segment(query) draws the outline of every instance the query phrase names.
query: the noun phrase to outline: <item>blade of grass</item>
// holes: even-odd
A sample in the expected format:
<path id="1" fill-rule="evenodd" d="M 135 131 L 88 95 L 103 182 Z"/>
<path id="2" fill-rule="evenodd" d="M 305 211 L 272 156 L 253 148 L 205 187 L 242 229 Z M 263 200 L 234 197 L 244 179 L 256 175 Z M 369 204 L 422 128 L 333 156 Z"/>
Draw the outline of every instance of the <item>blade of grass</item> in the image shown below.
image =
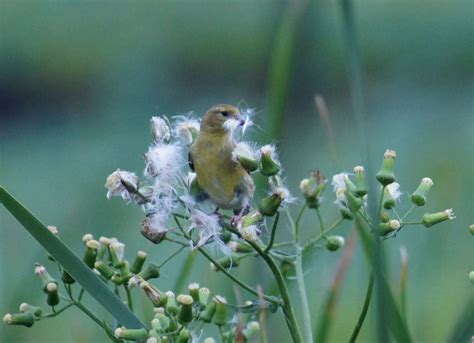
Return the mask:
<path id="1" fill-rule="evenodd" d="M 385 326 L 391 333 L 397 342 L 401 342 L 408 343 L 412 341 L 407 325 L 403 318 L 397 305 L 385 275 L 381 274 L 376 280 L 379 284 L 379 291 L 381 292 L 380 296 L 384 299 L 385 310 L 387 317 L 387 322 L 383 323 Z M 377 247 L 374 238 L 369 232 L 369 228 L 360 213 L 355 213 L 354 218 L 359 235 L 361 237 L 363 249 L 366 256 L 371 264 L 374 271 L 377 267 L 377 262 L 374 257 L 375 256 Z M 388 326 L 387 323 L 391 323 Z"/>
<path id="2" fill-rule="evenodd" d="M 342 257 L 337 268 L 335 276 L 331 286 L 328 292 L 323 310 L 322 318 L 317 330 L 316 329 L 317 337 L 316 342 L 322 343 L 326 342 L 331 324 L 334 318 L 337 299 L 344 277 L 352 258 L 356 240 L 356 235 L 354 229 L 352 231 Z"/>
<path id="3" fill-rule="evenodd" d="M 453 326 L 451 332 L 445 342 L 471 342 L 474 330 L 474 298 L 472 295 L 466 303 L 466 305 L 460 314 L 459 318 Z"/>
<path id="4" fill-rule="evenodd" d="M 405 321 L 406 321 L 406 291 L 407 285 L 408 263 L 408 256 L 407 251 L 405 246 L 401 246 L 400 249 L 401 270 L 400 275 L 400 295 L 399 293 L 400 300 L 400 306 L 402 315 Z"/>
<path id="5" fill-rule="evenodd" d="M 2 187 L 0 187 L 0 201 L 5 207 L 32 236 L 74 279 L 121 324 L 131 329 L 137 329 L 146 327 L 129 309 L 92 271 L 84 262 L 57 237 L 48 230 L 46 226 L 39 221 L 35 216 Z"/>
<path id="6" fill-rule="evenodd" d="M 330 155 L 335 168 L 338 170 L 340 169 L 340 165 L 337 152 L 334 130 L 333 129 L 329 112 L 325 101 L 322 95 L 315 95 L 315 104 L 320 118 L 324 125 L 326 129 L 326 135 L 327 133 L 326 142 L 328 147 L 328 151 L 330 151 Z"/>

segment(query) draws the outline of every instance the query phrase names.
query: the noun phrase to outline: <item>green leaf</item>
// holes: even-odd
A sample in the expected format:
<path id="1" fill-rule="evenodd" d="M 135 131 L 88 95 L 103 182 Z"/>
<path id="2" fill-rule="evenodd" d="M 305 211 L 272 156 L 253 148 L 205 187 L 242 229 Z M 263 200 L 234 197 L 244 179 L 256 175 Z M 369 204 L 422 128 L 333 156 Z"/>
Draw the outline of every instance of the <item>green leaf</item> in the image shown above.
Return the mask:
<path id="1" fill-rule="evenodd" d="M 5 207 L 47 252 L 97 301 L 120 323 L 128 328 L 133 329 L 145 328 L 144 324 L 130 310 L 94 273 L 76 254 L 57 237 L 48 230 L 46 226 L 39 221 L 35 216 L 2 187 L 0 187 L 0 201 Z"/>
<path id="2" fill-rule="evenodd" d="M 406 322 L 405 322 L 397 305 L 385 275 L 380 275 L 375 282 L 380 282 L 380 290 L 384 299 L 387 316 L 387 324 L 389 330 L 397 342 L 408 343 L 412 341 Z M 377 267 L 374 259 L 376 246 L 375 248 L 376 243 L 372 235 L 370 234 L 368 225 L 359 213 L 355 213 L 355 219 L 356 227 L 361 238 L 364 252 L 375 271 Z"/>

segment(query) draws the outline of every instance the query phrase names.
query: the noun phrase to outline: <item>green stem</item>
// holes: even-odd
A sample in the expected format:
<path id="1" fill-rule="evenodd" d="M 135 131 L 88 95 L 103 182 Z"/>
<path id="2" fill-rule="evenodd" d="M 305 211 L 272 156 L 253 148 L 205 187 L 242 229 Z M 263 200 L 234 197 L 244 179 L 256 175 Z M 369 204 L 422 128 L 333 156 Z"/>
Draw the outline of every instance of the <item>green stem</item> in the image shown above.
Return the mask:
<path id="1" fill-rule="evenodd" d="M 274 220 L 271 233 L 270 240 L 267 246 L 264 251 L 267 254 L 271 249 L 274 243 L 275 236 L 278 223 L 279 222 L 280 212 L 277 212 Z"/>
<path id="2" fill-rule="evenodd" d="M 321 233 L 324 237 L 325 236 L 325 232 L 324 225 L 321 214 L 318 207 L 317 209 L 316 207 L 316 211 L 318 218 L 320 226 Z"/>
<path id="3" fill-rule="evenodd" d="M 402 218 L 401 221 L 405 220 L 411 213 L 416 207 L 417 206 L 413 205 L 412 206 L 406 213 Z"/>
<path id="4" fill-rule="evenodd" d="M 184 262 L 179 275 L 175 282 L 175 286 L 174 288 L 175 292 L 180 293 L 183 288 L 186 281 L 190 273 L 195 260 L 196 254 L 194 251 L 190 251 Z"/>
<path id="5" fill-rule="evenodd" d="M 367 314 L 371 299 L 373 290 L 373 288 L 375 281 L 375 274 L 371 273 L 370 279 L 365 298 L 362 310 L 359 316 L 358 320 L 350 338 L 349 342 L 354 343 L 361 329 Z"/>
<path id="6" fill-rule="evenodd" d="M 70 303 L 66 305 L 60 309 L 52 313 L 47 314 L 37 319 L 37 321 L 47 318 L 51 318 L 56 316 L 58 315 L 69 308 L 75 305 L 73 304 L 75 303 L 71 302 Z"/>
<path id="7" fill-rule="evenodd" d="M 302 254 L 298 253 L 296 257 L 295 271 L 297 284 L 299 292 L 300 299 L 302 307 L 303 317 L 303 322 L 305 337 L 306 342 L 313 342 L 313 337 L 311 323 L 311 317 L 304 279 L 304 275 L 302 261 Z"/>
<path id="8" fill-rule="evenodd" d="M 329 233 L 342 223 L 344 220 L 345 219 L 341 218 L 332 225 L 326 230 L 325 229 L 324 236 L 322 233 L 312 238 L 308 243 L 303 246 L 302 251 L 303 255 L 306 252 L 319 241 L 325 237 L 325 235 Z"/>
<path id="9" fill-rule="evenodd" d="M 127 298 L 127 302 L 128 306 L 133 313 L 133 301 L 131 293 L 129 288 L 125 283 L 124 286 Z"/>
<path id="10" fill-rule="evenodd" d="M 248 240 L 245 241 L 252 246 L 263 259 L 270 269 L 274 276 L 276 282 L 279 289 L 282 300 L 282 305 L 283 312 L 286 318 L 287 325 L 290 331 L 294 343 L 301 343 L 303 342 L 301 334 L 298 326 L 289 294 L 288 290 L 285 283 L 284 279 L 278 267 L 273 260 L 269 255 L 264 253 L 263 249 L 255 242 Z M 241 237 L 238 231 L 231 227 L 226 227 L 228 230 Z"/>
<path id="11" fill-rule="evenodd" d="M 236 277 L 228 272 L 224 267 L 211 256 L 201 247 L 195 248 L 205 257 L 211 262 L 222 272 L 233 281 L 246 290 L 254 295 L 259 296 L 259 292 L 248 285 L 241 281 Z M 280 304 L 280 302 L 274 298 L 263 294 L 263 298 L 268 301 L 275 304 Z M 176 216 L 174 216 L 175 221 L 180 229 L 183 233 L 186 239 L 189 239 L 188 235 L 185 232 Z"/>
<path id="12" fill-rule="evenodd" d="M 307 203 L 305 203 L 303 207 L 300 210 L 297 216 L 295 224 L 295 238 L 296 242 L 299 242 L 299 236 L 300 238 L 299 231 L 300 231 L 299 228 L 300 221 L 304 212 L 307 207 Z"/>

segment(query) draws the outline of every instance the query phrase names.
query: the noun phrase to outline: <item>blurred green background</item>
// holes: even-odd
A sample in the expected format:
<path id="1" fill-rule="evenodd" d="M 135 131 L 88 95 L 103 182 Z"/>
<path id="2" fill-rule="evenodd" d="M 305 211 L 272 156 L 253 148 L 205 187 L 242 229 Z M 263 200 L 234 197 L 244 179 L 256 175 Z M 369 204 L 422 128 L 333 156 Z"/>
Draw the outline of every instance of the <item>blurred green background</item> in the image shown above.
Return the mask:
<path id="1" fill-rule="evenodd" d="M 141 211 L 118 200 L 106 201 L 104 185 L 106 176 L 117 167 L 142 173 L 142 156 L 149 143 L 149 117 L 158 114 L 176 115 L 192 111 L 199 115 L 214 103 L 244 104 L 257 109 L 255 139 L 262 144 L 274 139 L 278 144 L 290 189 L 297 195 L 299 181 L 316 167 L 328 176 L 358 165 L 363 144 L 358 140 L 352 113 L 348 74 L 339 1 L 310 1 L 297 19 L 293 58 L 289 67 L 288 100 L 281 123 L 281 136 L 272 138 L 265 130 L 268 114 L 269 66 L 275 55 L 273 48 L 286 5 L 284 1 L 82 1 L 1 1 L 0 6 L 0 182 L 47 224 L 57 225 L 64 240 L 82 254 L 81 234 L 115 236 L 126 242 L 130 254 L 141 248 L 161 262 L 175 247 L 151 244 L 139 234 Z M 435 182 L 427 208 L 428 212 L 454 207 L 458 219 L 429 229 L 408 227 L 387 244 L 387 258 L 395 293 L 398 285 L 400 245 L 406 246 L 409 254 L 408 323 L 417 342 L 446 342 L 473 291 L 467 275 L 474 268 L 473 239 L 466 230 L 473 221 L 474 120 L 473 113 L 473 5 L 471 1 L 366 1 L 355 3 L 367 107 L 371 119 L 366 124 L 374 169 L 378 168 L 385 148 L 397 149 L 398 157 L 396 171 L 404 194 L 414 190 L 423 176 L 430 176 Z M 44 303 L 44 297 L 33 275 L 33 262 L 49 263 L 41 248 L 4 209 L 0 207 L 0 313 L 13 312 L 21 302 Z M 104 342 L 106 338 L 91 321 L 74 309 L 53 320 L 41 322 L 29 329 L 0 325 L 0 342 Z M 347 342 L 361 307 L 369 275 L 368 265 L 358 244 L 342 289 L 328 341 Z M 319 250 L 308 258 L 305 269 L 314 325 L 319 322 L 322 303 L 341 254 Z M 189 278 L 233 299 L 233 287 L 227 279 L 210 271 L 207 262 L 200 257 Z M 326 130 L 314 107 L 314 94 L 325 96 L 336 138 L 337 162 L 332 161 L 328 146 Z M 248 260 L 237 271 L 248 283 L 268 285 L 271 279 L 257 260 Z M 281 314 L 269 316 L 270 342 L 285 342 L 289 339 Z M 171 287 L 185 255 L 165 267 L 158 284 L 163 290 Z M 375 342 L 375 313 L 373 305 L 359 342 Z M 323 207 L 327 224 L 337 217 L 333 195 L 328 189 Z M 315 230 L 315 218 L 308 214 L 304 220 L 307 236 Z M 289 285 L 299 308 L 295 282 L 290 280 Z M 351 229 L 348 222 L 340 232 L 346 237 Z"/>

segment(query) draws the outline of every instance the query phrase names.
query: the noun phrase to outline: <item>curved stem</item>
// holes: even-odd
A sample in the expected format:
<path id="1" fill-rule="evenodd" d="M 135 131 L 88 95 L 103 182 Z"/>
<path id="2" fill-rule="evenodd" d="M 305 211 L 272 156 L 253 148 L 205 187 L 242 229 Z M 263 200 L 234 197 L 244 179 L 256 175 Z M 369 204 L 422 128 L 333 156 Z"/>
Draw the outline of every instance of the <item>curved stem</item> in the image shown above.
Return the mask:
<path id="1" fill-rule="evenodd" d="M 299 226 L 302 216 L 304 212 L 307 207 L 307 203 L 305 203 L 303 207 L 300 210 L 297 216 L 295 223 L 295 238 L 296 242 L 299 242 Z"/>
<path id="2" fill-rule="evenodd" d="M 133 313 L 133 301 L 131 293 L 129 288 L 126 283 L 125 285 L 124 283 L 125 292 L 126 290 L 127 302 L 128 306 Z"/>
<path id="3" fill-rule="evenodd" d="M 327 234 L 333 230 L 338 226 L 345 220 L 341 218 L 328 228 L 324 233 L 325 234 L 322 233 L 312 238 L 308 243 L 304 245 L 302 249 L 302 253 L 304 253 L 306 252 L 320 240 L 324 238 L 326 234 Z"/>
<path id="4" fill-rule="evenodd" d="M 305 338 L 306 342 L 313 342 L 313 337 L 311 325 L 311 317 L 307 295 L 305 287 L 304 276 L 302 261 L 302 254 L 298 253 L 296 257 L 295 271 L 297 284 L 299 292 L 303 315 L 303 319 Z"/>
<path id="5" fill-rule="evenodd" d="M 291 301 L 288 290 L 285 283 L 284 279 L 278 267 L 271 257 L 267 254 L 265 254 L 263 249 L 255 242 L 248 240 L 244 240 L 252 246 L 263 259 L 270 269 L 274 276 L 282 299 L 281 307 L 286 318 L 287 325 L 290 331 L 294 343 L 302 343 L 303 341 L 296 319 Z M 240 233 L 232 227 L 225 227 L 230 231 L 241 237 Z"/>
<path id="6" fill-rule="evenodd" d="M 325 236 L 325 230 L 324 225 L 321 214 L 320 213 L 319 208 L 316 208 L 316 211 L 318 218 L 320 226 L 320 228 L 322 236 Z"/>
<path id="7" fill-rule="evenodd" d="M 373 288 L 375 280 L 375 274 L 371 273 L 370 279 L 365 298 L 362 310 L 359 316 L 358 320 L 350 338 L 349 342 L 354 343 L 361 329 L 365 319 L 370 303 L 373 290 Z"/>
<path id="8" fill-rule="evenodd" d="M 272 227 L 272 229 L 269 243 L 268 244 L 264 251 L 266 253 L 268 253 L 271 249 L 273 245 L 275 237 L 277 225 L 278 225 L 280 213 L 278 212 L 277 211 Z"/>

